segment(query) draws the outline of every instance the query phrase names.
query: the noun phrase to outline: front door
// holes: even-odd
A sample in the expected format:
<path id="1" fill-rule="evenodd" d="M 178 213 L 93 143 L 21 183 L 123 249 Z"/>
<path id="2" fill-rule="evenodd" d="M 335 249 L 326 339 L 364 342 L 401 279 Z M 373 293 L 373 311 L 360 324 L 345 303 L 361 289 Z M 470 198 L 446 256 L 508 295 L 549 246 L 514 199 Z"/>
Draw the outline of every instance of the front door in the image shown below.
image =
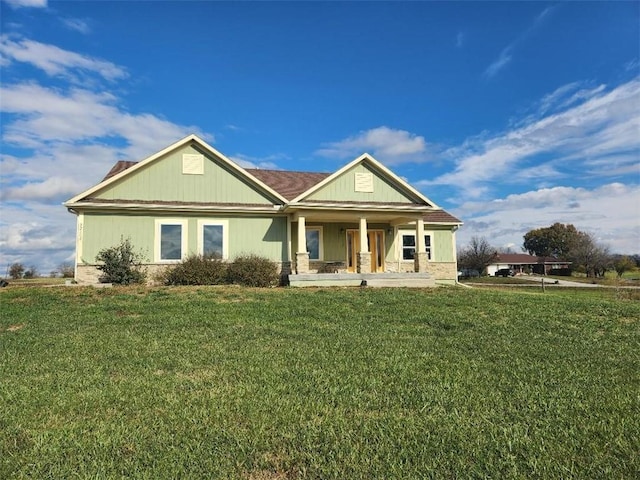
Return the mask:
<path id="1" fill-rule="evenodd" d="M 384 234 L 384 230 L 367 230 L 368 249 L 371 254 L 371 273 L 384 272 L 384 250 L 385 252 Z M 355 273 L 357 270 L 357 255 L 360 250 L 359 234 L 359 230 L 347 230 L 347 268 L 348 272 Z"/>

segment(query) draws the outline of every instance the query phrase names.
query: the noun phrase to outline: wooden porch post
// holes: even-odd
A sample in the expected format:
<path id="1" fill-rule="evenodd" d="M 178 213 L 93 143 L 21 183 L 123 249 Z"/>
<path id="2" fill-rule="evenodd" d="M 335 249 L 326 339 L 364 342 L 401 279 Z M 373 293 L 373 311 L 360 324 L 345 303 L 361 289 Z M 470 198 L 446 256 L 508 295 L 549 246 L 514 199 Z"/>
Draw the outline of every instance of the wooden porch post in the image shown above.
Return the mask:
<path id="1" fill-rule="evenodd" d="M 359 223 L 359 242 L 360 246 L 359 251 L 357 254 L 357 273 L 371 273 L 371 255 L 368 246 L 367 221 L 365 217 L 361 217 Z"/>
<path id="2" fill-rule="evenodd" d="M 423 273 L 427 271 L 428 256 L 426 252 L 426 248 L 424 236 L 424 220 L 420 217 L 416 222 L 416 250 L 414 256 L 414 271 L 416 272 Z"/>
<path id="3" fill-rule="evenodd" d="M 300 274 L 309 272 L 309 254 L 307 250 L 306 239 L 306 220 L 304 216 L 298 216 L 298 232 L 296 258 L 296 272 Z"/>

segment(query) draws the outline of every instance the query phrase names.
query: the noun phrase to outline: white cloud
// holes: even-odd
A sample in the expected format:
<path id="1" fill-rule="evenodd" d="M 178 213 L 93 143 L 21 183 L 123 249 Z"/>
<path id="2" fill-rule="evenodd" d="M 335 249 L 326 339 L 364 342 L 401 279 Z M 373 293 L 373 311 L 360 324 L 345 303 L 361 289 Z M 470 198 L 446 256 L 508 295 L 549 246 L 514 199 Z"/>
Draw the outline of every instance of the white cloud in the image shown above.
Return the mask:
<path id="1" fill-rule="evenodd" d="M 91 89 L 92 82 L 84 83 L 82 87 L 73 85 L 84 74 L 116 82 L 128 76 L 125 69 L 112 63 L 64 50 L 27 39 L 15 40 L 6 36 L 0 37 L 0 51 L 4 59 L 3 67 L 11 68 L 13 62 L 27 62 L 39 68 L 49 75 L 67 80 L 67 88 L 55 88 L 27 80 L 17 83 L 4 83 L 0 86 L 3 152 L 0 159 L 2 202 L 2 216 L 0 220 L 0 265 L 19 261 L 27 265 L 35 265 L 45 274 L 62 262 L 72 258 L 75 234 L 75 218 L 61 206 L 61 202 L 100 181 L 117 160 L 139 160 L 191 133 L 195 133 L 213 143 L 213 136 L 202 132 L 194 126 L 180 125 L 148 112 L 133 113 L 124 109 L 122 99 L 106 88 Z"/>
<path id="2" fill-rule="evenodd" d="M 556 222 L 575 225 L 579 230 L 586 231 L 594 234 L 598 240 L 610 246 L 612 251 L 622 253 L 638 253 L 638 240 L 640 236 L 640 185 L 626 185 L 616 182 L 592 189 L 561 186 L 530 191 L 520 194 L 515 194 L 489 201 L 468 201 L 452 211 L 466 222 L 458 234 L 459 245 L 465 245 L 473 235 L 486 236 L 497 247 L 512 243 L 521 246 L 524 234 L 534 228 L 549 226 Z"/>
<path id="3" fill-rule="evenodd" d="M 488 66 L 483 75 L 486 78 L 490 78 L 494 76 L 504 67 L 511 61 L 512 57 L 512 47 L 509 46 L 502 50 L 498 58 Z"/>
<path id="4" fill-rule="evenodd" d="M 61 197 L 69 197 L 80 191 L 81 184 L 72 178 L 67 177 L 53 176 L 41 182 L 30 182 L 22 186 L 3 189 L 2 193 L 0 196 L 4 201 L 27 200 L 50 199 Z"/>
<path id="5" fill-rule="evenodd" d="M 7 65 L 12 61 L 28 63 L 42 70 L 50 76 L 64 77 L 76 82 L 82 81 L 82 74 L 97 74 L 109 81 L 119 80 L 128 76 L 125 69 L 110 62 L 62 49 L 56 46 L 18 37 L 15 41 L 8 34 L 2 34 L 0 38 L 0 54 L 3 58 L 3 64 Z"/>
<path id="6" fill-rule="evenodd" d="M 537 166 L 541 181 L 556 180 L 562 175 L 587 175 L 586 162 L 596 162 L 600 159 L 615 155 L 620 168 L 638 164 L 640 156 L 640 80 L 633 80 L 607 92 L 602 88 L 580 90 L 580 99 L 576 99 L 576 93 L 570 96 L 572 106 L 540 118 L 535 114 L 516 128 L 498 135 L 467 140 L 461 147 L 451 149 L 443 154 L 456 159 L 456 170 L 433 179 L 419 181 L 419 185 L 450 185 L 477 191 L 481 187 L 497 182 L 501 184 L 516 183 L 522 179 L 530 161 L 540 155 L 552 156 L 543 169 Z M 547 110 L 560 99 L 559 90 L 542 100 L 541 108 Z M 576 88 L 572 85 L 561 92 L 565 95 Z"/>
<path id="7" fill-rule="evenodd" d="M 5 4 L 6 3 L 14 9 L 19 8 L 31 7 L 34 8 L 47 8 L 47 0 L 4 0 Z"/>
<path id="8" fill-rule="evenodd" d="M 85 89 L 73 88 L 68 91 L 44 87 L 34 83 L 25 83 L 0 88 L 0 94 L 3 99 L 1 107 L 4 112 L 16 114 L 16 119 L 6 123 L 3 141 L 25 148 L 40 148 L 52 142 L 56 144 L 65 143 L 76 144 L 101 139 L 103 144 L 108 139 L 122 138 L 127 147 L 116 149 L 129 159 L 138 159 L 155 151 L 159 145 L 168 144 L 191 133 L 200 133 L 196 126 L 182 126 L 148 113 L 134 114 L 123 111 L 118 105 L 118 98 L 107 92 L 96 93 Z M 213 140 L 211 135 L 201 134 L 206 138 Z"/>
<path id="9" fill-rule="evenodd" d="M 287 159 L 286 155 L 278 154 L 270 155 L 266 157 L 253 157 L 241 154 L 237 154 L 229 157 L 233 161 L 243 168 L 256 169 L 278 170 L 280 169 L 275 162 L 279 160 Z"/>
<path id="10" fill-rule="evenodd" d="M 340 141 L 328 143 L 314 153 L 318 155 L 340 159 L 349 158 L 355 158 L 363 153 L 368 152 L 381 161 L 388 164 L 397 164 L 407 162 L 417 162 L 426 160 L 427 144 L 424 137 L 416 135 L 404 130 L 393 129 L 385 126 L 375 128 L 361 132 Z"/>
<path id="11" fill-rule="evenodd" d="M 75 18 L 64 18 L 60 20 L 68 29 L 76 31 L 83 34 L 87 34 L 90 33 L 91 29 L 87 21 Z"/>
<path id="12" fill-rule="evenodd" d="M 512 59 L 517 46 L 528 38 L 532 33 L 542 22 L 556 7 L 552 6 L 546 8 L 539 14 L 535 18 L 530 26 L 525 30 L 514 40 L 504 48 L 501 51 L 497 59 L 490 64 L 483 73 L 484 78 L 489 79 L 493 77 L 509 63 Z"/>
<path id="13" fill-rule="evenodd" d="M 458 32 L 456 36 L 456 41 L 455 43 L 457 48 L 461 48 L 463 46 L 465 38 L 465 36 L 463 32 Z"/>
<path id="14" fill-rule="evenodd" d="M 27 266 L 35 265 L 41 273 L 46 274 L 55 268 L 64 261 L 73 260 L 73 253 L 75 245 L 75 216 L 68 212 L 57 203 L 53 204 L 46 204 L 39 202 L 25 201 L 18 205 L 11 202 L 2 203 L 2 221 L 0 221 L 0 265 L 4 268 L 15 262 L 20 262 Z"/>

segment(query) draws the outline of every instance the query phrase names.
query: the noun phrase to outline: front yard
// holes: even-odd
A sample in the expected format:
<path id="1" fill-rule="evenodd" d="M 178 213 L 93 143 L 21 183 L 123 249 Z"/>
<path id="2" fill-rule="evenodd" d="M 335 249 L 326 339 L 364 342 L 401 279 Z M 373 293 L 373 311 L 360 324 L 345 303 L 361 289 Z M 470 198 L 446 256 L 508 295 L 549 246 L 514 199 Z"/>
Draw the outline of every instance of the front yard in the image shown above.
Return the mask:
<path id="1" fill-rule="evenodd" d="M 33 288 L 4 288 L 0 294 L 0 478 L 238 478 L 243 479 L 346 478 L 634 478 L 640 470 L 639 450 L 640 426 L 640 305 L 638 292 L 563 290 L 546 291 L 443 288 L 428 290 L 382 289 L 330 289 L 154 288 Z"/>

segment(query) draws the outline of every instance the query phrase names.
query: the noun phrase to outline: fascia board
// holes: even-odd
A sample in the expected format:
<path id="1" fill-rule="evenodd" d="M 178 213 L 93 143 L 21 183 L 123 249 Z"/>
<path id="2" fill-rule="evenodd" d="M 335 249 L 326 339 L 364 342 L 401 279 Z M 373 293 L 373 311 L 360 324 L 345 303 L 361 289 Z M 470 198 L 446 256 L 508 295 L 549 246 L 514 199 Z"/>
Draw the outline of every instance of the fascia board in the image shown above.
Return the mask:
<path id="1" fill-rule="evenodd" d="M 79 211 L 103 211 L 107 210 L 112 211 L 116 210 L 129 211 L 167 211 L 218 212 L 241 213 L 256 213 L 281 214 L 283 209 L 279 206 L 267 206 L 261 207 L 255 206 L 240 207 L 242 206 L 206 205 L 189 204 L 183 205 L 149 204 L 142 204 L 133 202 L 127 203 L 108 204 L 97 202 L 79 202 L 65 204 L 67 208 Z"/>
<path id="2" fill-rule="evenodd" d="M 302 210 L 337 210 L 360 211 L 385 211 L 408 212 L 420 212 L 424 213 L 433 211 L 433 209 L 427 206 L 419 205 L 411 206 L 413 205 L 402 206 L 394 205 L 372 204 L 363 203 L 357 204 L 338 204 L 334 203 L 328 204 L 319 202 L 317 203 L 302 203 L 290 204 L 285 207 L 285 210 L 289 211 Z"/>

